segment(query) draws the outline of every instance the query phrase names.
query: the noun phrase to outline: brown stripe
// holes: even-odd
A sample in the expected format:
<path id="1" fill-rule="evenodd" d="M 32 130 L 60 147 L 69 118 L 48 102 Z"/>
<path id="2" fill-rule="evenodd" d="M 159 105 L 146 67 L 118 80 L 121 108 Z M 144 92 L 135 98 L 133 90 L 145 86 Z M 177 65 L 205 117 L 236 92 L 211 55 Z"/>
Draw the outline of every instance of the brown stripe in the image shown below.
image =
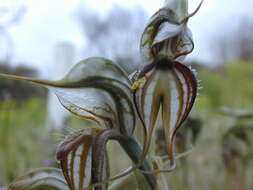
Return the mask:
<path id="1" fill-rule="evenodd" d="M 66 158 L 71 151 L 77 148 L 78 148 L 79 145 L 83 143 L 84 139 L 85 141 L 89 140 L 89 141 L 93 138 L 89 135 L 83 134 L 85 135 L 80 135 L 72 137 L 69 137 L 69 139 L 67 139 L 59 146 L 56 157 L 57 157 L 57 160 L 61 160 L 66 159 Z"/>
<path id="2" fill-rule="evenodd" d="M 186 84 L 187 90 L 187 99 L 185 107 L 185 111 L 184 109 L 183 112 L 182 119 L 181 117 L 179 124 L 178 122 L 178 127 L 176 128 L 179 128 L 184 121 L 188 115 L 190 110 L 188 108 L 191 97 L 191 91 L 188 81 L 186 79 L 184 74 L 179 70 L 180 74 L 182 74 Z M 175 130 L 173 134 L 173 138 L 172 136 L 173 140 L 176 134 L 177 130 Z"/>
<path id="3" fill-rule="evenodd" d="M 171 144 L 169 140 L 171 139 L 166 138 L 170 136 L 169 131 L 170 126 L 171 128 L 170 124 L 171 116 L 171 89 L 170 91 L 171 87 L 169 82 L 169 92 L 165 94 L 169 97 L 166 97 L 166 100 L 164 95 L 162 98 L 162 121 L 164 133 L 166 146 L 167 150 L 166 150 L 168 154 L 170 160 L 171 159 L 170 156 L 171 154 L 172 156 L 171 151 L 171 147 L 167 145 L 169 145 Z M 167 124 L 165 121 L 164 117 L 167 117 Z M 166 109 L 167 106 L 170 109 Z"/>
<path id="4" fill-rule="evenodd" d="M 141 97 L 141 106 L 140 104 L 141 108 L 141 111 L 143 119 L 144 119 L 146 131 L 147 129 L 148 131 L 147 126 L 145 120 L 145 110 L 144 112 L 145 108 L 144 109 L 145 105 L 145 99 L 146 93 L 148 89 L 148 87 L 152 81 L 153 77 L 154 79 L 155 73 L 154 75 L 155 71 L 156 70 L 154 70 L 149 77 L 149 78 L 146 77 L 147 80 L 146 81 L 142 88 Z"/>
<path id="5" fill-rule="evenodd" d="M 68 167 L 68 158 L 61 160 L 61 167 L 63 171 L 63 173 L 70 189 L 70 190 L 74 190 L 73 183 L 73 181 L 71 181 L 70 175 L 69 173 L 70 171 Z"/>
<path id="6" fill-rule="evenodd" d="M 85 170 L 86 166 L 85 168 L 87 162 L 89 150 L 91 146 L 90 142 L 88 145 L 88 143 L 83 145 L 83 149 L 80 159 L 79 175 L 79 189 L 83 189 L 84 188 L 83 186 L 85 176 L 86 178 Z"/>
<path id="7" fill-rule="evenodd" d="M 174 70 L 173 68 L 172 73 L 176 80 L 176 85 L 179 92 L 178 91 L 179 97 L 178 96 L 179 102 L 179 109 L 177 113 L 177 120 L 175 125 L 175 129 L 173 130 L 172 139 L 170 140 L 173 140 L 174 135 L 177 131 L 180 126 L 180 123 L 183 117 L 180 116 L 184 115 L 185 111 L 186 110 L 183 110 L 184 99 L 183 94 L 184 96 L 183 83 L 181 83 L 180 79 L 176 72 L 175 73 L 175 68 Z M 187 104 L 186 105 L 187 107 Z"/>
<path id="8" fill-rule="evenodd" d="M 191 70 L 189 68 L 178 62 L 175 62 L 175 66 L 177 70 L 181 72 L 185 79 L 188 89 L 188 100 L 186 105 L 186 109 L 182 119 L 179 124 L 180 126 L 187 117 L 192 107 L 196 97 L 197 91 L 197 81 L 195 76 Z"/>
<path id="9" fill-rule="evenodd" d="M 112 125 L 113 123 L 111 119 L 112 118 L 107 117 L 97 114 L 94 112 L 93 112 L 90 110 L 80 107 L 76 105 L 75 106 L 75 107 L 81 110 L 91 114 L 94 115 L 94 116 L 99 118 L 103 120 L 108 122 L 109 124 L 109 126 L 114 126 Z M 75 113 L 75 115 L 82 116 L 80 117 L 86 118 L 88 117 L 81 115 L 76 112 L 74 112 L 68 108 L 69 107 L 63 106 L 73 113 Z M 95 118 L 89 117 L 88 118 L 88 119 L 93 118 L 90 120 L 92 120 L 98 123 L 99 125 L 99 120 L 98 122 Z"/>
<path id="10" fill-rule="evenodd" d="M 74 190 L 75 190 L 74 175 L 74 160 L 77 148 L 75 149 L 70 153 L 71 157 L 70 160 L 71 158 L 70 163 L 70 178 L 72 183 L 73 189 Z"/>
<path id="11" fill-rule="evenodd" d="M 85 119 L 87 119 L 93 121 L 99 125 L 100 125 L 100 122 L 97 120 L 95 118 L 83 115 L 78 114 L 80 113 L 74 112 L 71 110 L 66 106 L 65 106 L 62 104 L 65 108 L 73 114 L 77 116 L 79 116 Z"/>

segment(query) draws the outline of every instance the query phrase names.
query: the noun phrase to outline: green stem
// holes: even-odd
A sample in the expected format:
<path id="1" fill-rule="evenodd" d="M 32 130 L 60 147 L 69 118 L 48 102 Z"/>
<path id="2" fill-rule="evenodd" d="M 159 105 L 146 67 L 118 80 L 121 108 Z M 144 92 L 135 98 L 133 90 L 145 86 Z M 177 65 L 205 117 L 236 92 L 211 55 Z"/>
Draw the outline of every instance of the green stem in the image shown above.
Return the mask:
<path id="1" fill-rule="evenodd" d="M 138 165 L 143 151 L 140 145 L 136 139 L 132 137 L 123 135 L 117 130 L 115 129 L 109 129 L 99 132 L 94 140 L 92 147 L 93 147 L 92 158 L 93 158 L 92 165 L 92 183 L 99 183 L 106 179 L 102 176 L 104 168 L 104 160 L 106 153 L 106 145 L 108 141 L 108 140 L 112 139 L 113 140 L 117 140 L 128 155 L 135 164 Z M 156 178 L 151 174 L 143 174 L 145 178 L 150 186 L 152 190 L 156 189 Z M 150 163 L 146 158 L 140 167 L 140 169 L 141 169 L 145 171 L 151 171 L 152 167 Z M 99 186 L 95 188 L 95 190 L 99 190 L 104 189 L 100 186 Z"/>
<path id="2" fill-rule="evenodd" d="M 140 144 L 139 143 L 134 137 L 125 137 L 124 135 L 124 138 L 118 139 L 118 140 L 120 144 L 131 159 L 136 165 L 138 165 L 143 152 L 143 151 Z M 147 174 L 143 174 L 149 184 L 151 188 L 152 189 L 156 189 L 156 178 L 153 176 L 155 175 Z M 149 161 L 145 158 L 141 166 L 140 167 L 141 170 L 147 171 L 151 171 L 152 169 L 152 167 Z"/>

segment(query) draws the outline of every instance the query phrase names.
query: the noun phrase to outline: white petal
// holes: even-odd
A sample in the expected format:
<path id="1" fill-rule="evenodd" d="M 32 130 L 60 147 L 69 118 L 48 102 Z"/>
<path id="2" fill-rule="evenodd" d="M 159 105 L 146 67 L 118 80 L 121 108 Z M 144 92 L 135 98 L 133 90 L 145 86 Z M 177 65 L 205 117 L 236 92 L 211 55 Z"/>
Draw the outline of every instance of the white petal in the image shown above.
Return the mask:
<path id="1" fill-rule="evenodd" d="M 154 44 L 159 43 L 165 40 L 173 37 L 181 32 L 184 26 L 184 25 L 181 24 L 181 25 L 171 23 L 167 22 L 163 22 L 159 27 L 158 31 L 153 41 L 152 45 L 156 45 Z"/>

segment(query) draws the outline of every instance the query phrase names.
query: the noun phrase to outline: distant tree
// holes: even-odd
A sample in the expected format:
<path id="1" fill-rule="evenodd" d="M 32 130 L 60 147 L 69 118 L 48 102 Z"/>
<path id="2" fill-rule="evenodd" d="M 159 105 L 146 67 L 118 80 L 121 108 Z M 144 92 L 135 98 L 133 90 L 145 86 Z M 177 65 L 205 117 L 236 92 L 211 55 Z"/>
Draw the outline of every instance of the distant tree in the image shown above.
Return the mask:
<path id="1" fill-rule="evenodd" d="M 119 6 L 114 6 L 105 17 L 92 10 L 88 10 L 80 9 L 79 13 L 78 13 L 81 26 L 83 30 L 85 36 L 87 40 L 87 47 L 85 50 L 89 55 L 96 56 L 103 56 L 111 58 L 120 63 L 129 73 L 133 71 L 133 64 L 140 62 L 139 51 L 139 40 L 147 20 L 148 16 L 145 10 L 141 7 L 128 8 L 124 8 Z"/>

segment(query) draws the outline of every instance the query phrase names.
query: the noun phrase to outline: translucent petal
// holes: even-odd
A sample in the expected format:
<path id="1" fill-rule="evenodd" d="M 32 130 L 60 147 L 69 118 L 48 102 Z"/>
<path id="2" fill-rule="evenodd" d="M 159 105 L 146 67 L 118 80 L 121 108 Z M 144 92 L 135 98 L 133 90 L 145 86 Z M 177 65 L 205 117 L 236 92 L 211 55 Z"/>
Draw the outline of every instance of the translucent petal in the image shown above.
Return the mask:
<path id="1" fill-rule="evenodd" d="M 130 89 L 131 83 L 127 75 L 118 65 L 111 61 L 103 58 L 90 58 L 76 64 L 62 80 L 53 82 L 9 75 L 0 74 L 0 78 L 6 78 L 26 81 L 40 84 L 47 87 L 55 92 L 63 106 L 72 113 L 84 118 L 97 122 L 102 128 L 118 128 L 123 134 L 130 135 L 133 133 L 135 122 L 135 113 L 132 98 L 132 93 Z"/>
<path id="2" fill-rule="evenodd" d="M 141 38 L 140 47 L 141 54 L 144 61 L 145 62 L 143 64 L 147 65 L 154 61 L 155 56 L 156 56 L 154 52 L 152 52 L 152 48 L 157 43 L 154 43 L 154 40 L 158 34 L 159 33 L 159 37 L 157 37 L 156 41 L 161 41 L 162 38 L 166 38 L 165 35 L 174 36 L 176 35 L 175 32 L 178 33 L 178 27 L 175 25 L 179 25 L 178 20 L 175 13 L 170 9 L 162 8 L 151 17 L 148 24 L 144 30 L 144 31 Z M 164 23 L 168 23 L 170 24 L 165 24 L 162 26 L 160 26 Z M 169 31 L 165 32 L 165 29 Z"/>
<path id="3" fill-rule="evenodd" d="M 16 179 L 8 186 L 7 190 L 46 190 L 50 189 L 59 190 L 69 190 L 68 186 L 62 174 L 61 170 L 54 168 L 37 168 L 39 169 L 35 169 Z"/>
<path id="4" fill-rule="evenodd" d="M 176 40 L 175 44 L 176 44 L 175 48 L 175 52 L 172 52 L 176 55 L 180 54 L 181 52 L 181 54 L 185 52 L 185 54 L 187 54 L 191 52 L 193 50 L 194 46 L 192 35 L 192 33 L 190 29 L 186 27 L 185 26 L 180 34 L 179 34 L 177 39 Z"/>
<path id="5" fill-rule="evenodd" d="M 196 96 L 197 86 L 197 81 L 194 75 L 190 69 L 177 62 L 164 61 L 162 62 L 160 61 L 150 66 L 150 68 L 143 72 L 140 76 L 145 79 L 143 83 L 140 84 L 135 93 L 135 100 L 139 115 L 141 117 L 145 127 L 147 136 L 147 142 L 149 146 L 151 136 L 153 131 L 160 107 L 161 105 L 162 120 L 165 136 L 167 146 L 167 150 L 170 160 L 173 161 L 173 152 L 174 138 L 177 130 L 185 119 L 190 111 L 193 104 Z"/>
<path id="6" fill-rule="evenodd" d="M 187 8 L 188 10 L 188 0 L 181 0 L 177 1 L 173 0 L 169 0 L 165 2 L 165 6 L 153 15 L 143 33 L 141 40 L 140 49 L 142 57 L 144 62 L 140 69 L 149 64 L 153 62 L 156 58 L 160 56 L 164 56 L 168 57 L 173 60 L 181 60 L 188 54 L 193 50 L 193 42 L 192 37 L 190 31 L 187 27 L 187 22 L 189 17 L 193 16 L 199 8 L 192 14 L 188 15 Z"/>
<path id="7" fill-rule="evenodd" d="M 158 31 L 153 41 L 152 46 L 153 46 L 157 43 L 159 43 L 165 40 L 173 37 L 181 32 L 184 26 L 182 24 L 180 25 L 172 23 L 167 22 L 163 22 L 159 27 Z"/>

